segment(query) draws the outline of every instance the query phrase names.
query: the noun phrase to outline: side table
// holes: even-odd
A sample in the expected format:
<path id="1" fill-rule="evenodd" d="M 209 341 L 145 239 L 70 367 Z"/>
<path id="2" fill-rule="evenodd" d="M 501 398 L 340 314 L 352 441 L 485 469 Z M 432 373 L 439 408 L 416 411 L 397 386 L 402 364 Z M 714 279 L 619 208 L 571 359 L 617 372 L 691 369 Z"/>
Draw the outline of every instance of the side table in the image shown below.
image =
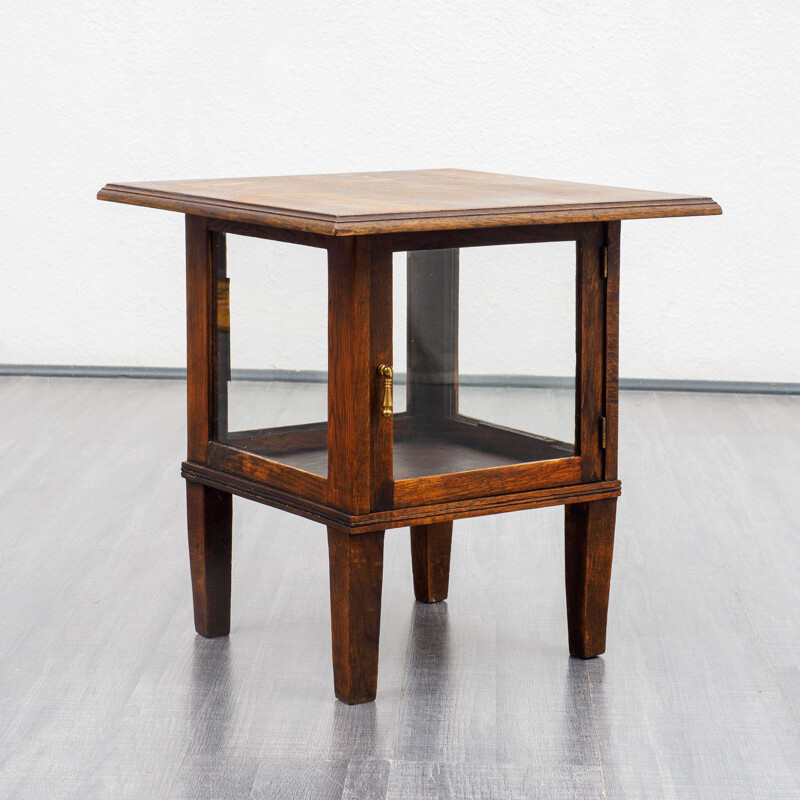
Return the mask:
<path id="1" fill-rule="evenodd" d="M 189 545 L 196 631 L 205 637 L 226 636 L 230 628 L 232 499 L 233 493 L 323 523 L 328 532 L 334 685 L 337 699 L 353 704 L 374 700 L 377 688 L 384 531 L 410 526 L 415 597 L 425 603 L 447 598 L 452 528 L 454 519 L 564 504 L 569 654 L 586 659 L 604 652 L 617 497 L 618 387 L 618 316 L 620 221 L 626 219 L 719 214 L 721 209 L 712 199 L 450 169 L 414 171 L 109 184 L 98 193 L 100 199 L 182 212 L 186 215 L 188 354 L 188 456 L 181 469 L 187 483 Z M 576 243 L 575 441 L 567 442 L 461 414 L 458 405 L 458 307 L 460 247 L 567 241 Z M 229 329 L 226 233 L 263 238 L 328 251 L 328 420 L 285 427 L 228 431 Z M 407 251 L 408 329 L 407 404 L 403 413 L 393 410 L 393 252 Z"/>

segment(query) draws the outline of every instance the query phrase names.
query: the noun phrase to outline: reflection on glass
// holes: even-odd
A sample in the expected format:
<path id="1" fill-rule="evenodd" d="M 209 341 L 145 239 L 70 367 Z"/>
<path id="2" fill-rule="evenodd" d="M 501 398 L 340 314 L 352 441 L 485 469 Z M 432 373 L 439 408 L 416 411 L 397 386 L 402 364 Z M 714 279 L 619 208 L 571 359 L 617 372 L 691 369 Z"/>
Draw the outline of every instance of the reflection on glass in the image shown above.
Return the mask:
<path id="1" fill-rule="evenodd" d="M 218 439 L 221 443 L 323 476 L 327 474 L 327 257 L 326 250 L 228 235 L 228 258 L 216 257 L 218 340 L 217 365 L 217 399 Z"/>
<path id="2" fill-rule="evenodd" d="M 403 281 L 402 253 L 395 258 L 395 329 L 396 374 L 405 366 L 406 410 L 394 415 L 394 474 L 395 480 L 570 457 L 574 455 L 575 399 L 575 242 L 408 252 Z M 405 332 L 398 331 L 398 320 L 405 320 Z M 398 363 L 397 354 L 405 355 L 405 363 Z M 397 339 L 405 337 L 404 352 Z"/>

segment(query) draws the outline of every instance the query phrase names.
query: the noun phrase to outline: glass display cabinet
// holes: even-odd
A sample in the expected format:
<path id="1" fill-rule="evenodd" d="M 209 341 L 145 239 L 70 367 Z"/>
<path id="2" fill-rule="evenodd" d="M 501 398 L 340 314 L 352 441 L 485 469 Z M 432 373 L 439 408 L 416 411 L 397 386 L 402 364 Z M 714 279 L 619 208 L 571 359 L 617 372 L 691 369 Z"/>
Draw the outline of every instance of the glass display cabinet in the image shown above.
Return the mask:
<path id="1" fill-rule="evenodd" d="M 186 213 L 188 345 L 188 456 L 181 472 L 187 481 L 189 539 L 196 628 L 202 636 L 226 636 L 230 630 L 231 494 L 240 495 L 322 523 L 328 531 L 335 696 L 347 703 L 367 702 L 376 696 L 384 531 L 410 526 L 414 593 L 419 602 L 436 602 L 447 598 L 453 520 L 559 504 L 566 505 L 566 585 L 570 654 L 587 659 L 604 651 L 618 481 L 617 470 L 618 316 L 620 219 L 722 213 L 711 199 L 455 170 L 420 171 L 107 185 L 99 198 Z M 292 272 L 285 270 L 286 296 L 244 290 L 240 300 L 229 278 L 226 238 L 250 237 L 313 250 L 319 300 L 295 311 L 293 330 L 272 331 L 272 339 L 296 338 L 316 326 L 315 346 L 327 348 L 327 378 L 280 414 L 256 392 L 230 381 L 236 369 L 237 301 L 289 302 Z M 546 396 L 526 390 L 502 391 L 491 385 L 554 372 L 552 362 L 537 358 L 557 351 L 568 389 Z M 490 381 L 462 365 L 479 363 L 473 353 L 497 366 Z M 559 261 L 536 262 L 536 248 L 555 247 Z M 557 284 L 537 305 L 537 288 L 549 279 Z M 289 370 L 296 368 L 271 354 L 270 362 Z"/>

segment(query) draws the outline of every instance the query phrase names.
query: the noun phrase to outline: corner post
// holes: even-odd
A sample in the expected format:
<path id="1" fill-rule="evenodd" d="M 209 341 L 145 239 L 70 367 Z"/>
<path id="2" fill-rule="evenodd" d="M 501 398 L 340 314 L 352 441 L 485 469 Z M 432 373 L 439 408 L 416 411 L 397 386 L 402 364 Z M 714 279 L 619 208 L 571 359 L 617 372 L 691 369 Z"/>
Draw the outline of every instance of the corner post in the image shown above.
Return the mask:
<path id="1" fill-rule="evenodd" d="M 407 408 L 415 430 L 441 427 L 442 420 L 455 417 L 458 407 L 459 249 L 436 249 L 409 251 L 407 257 L 407 351 L 408 355 Z M 412 526 L 411 531 L 412 568 L 415 597 L 419 602 L 432 603 L 447 599 L 448 592 L 453 522 L 439 524 Z"/>
<path id="2" fill-rule="evenodd" d="M 332 237 L 328 250 L 329 328 L 328 502 L 351 514 L 362 514 L 391 507 L 393 488 L 393 418 L 382 416 L 384 382 L 378 367 L 392 364 L 392 255 L 375 236 Z M 347 704 L 367 703 L 375 698 L 377 687 L 380 620 L 383 567 L 383 531 L 356 534 L 348 530 L 328 528 L 333 668 L 336 697 Z"/>
<path id="3" fill-rule="evenodd" d="M 225 269 L 225 235 L 209 231 L 206 218 L 186 215 L 187 326 L 187 399 L 188 461 L 206 463 L 208 442 L 217 436 L 216 355 L 220 343 L 217 321 L 217 274 Z M 227 635 L 230 629 L 232 530 L 232 499 L 230 494 L 187 480 L 187 515 L 195 626 L 198 633 L 208 638 Z"/>
<path id="4" fill-rule="evenodd" d="M 577 319 L 578 332 L 577 359 L 577 409 L 576 430 L 582 466 L 582 481 L 616 480 L 618 443 L 618 329 L 619 309 L 620 225 L 619 221 L 587 226 L 587 234 L 578 241 Z M 565 506 L 565 578 L 570 654 L 582 658 L 591 658 L 605 652 L 607 620 L 614 542 L 617 498 L 572 504 Z"/>

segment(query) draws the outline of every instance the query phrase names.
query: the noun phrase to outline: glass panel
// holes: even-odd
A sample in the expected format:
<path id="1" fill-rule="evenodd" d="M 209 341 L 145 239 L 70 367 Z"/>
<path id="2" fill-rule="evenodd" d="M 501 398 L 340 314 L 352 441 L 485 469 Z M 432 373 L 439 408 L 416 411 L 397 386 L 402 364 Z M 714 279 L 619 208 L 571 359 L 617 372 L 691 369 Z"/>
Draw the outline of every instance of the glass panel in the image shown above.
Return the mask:
<path id="1" fill-rule="evenodd" d="M 218 360 L 220 376 L 228 375 L 233 379 L 219 385 L 219 441 L 322 476 L 327 476 L 327 259 L 326 250 L 239 236 L 227 235 L 227 272 L 229 277 L 230 321 L 228 333 L 220 323 Z M 222 268 L 218 268 L 218 281 L 223 279 Z"/>
<path id="2" fill-rule="evenodd" d="M 553 243 L 395 253 L 394 267 L 394 355 L 396 376 L 394 464 L 395 480 L 569 457 L 575 455 L 575 303 L 576 249 L 574 241 Z M 406 394 L 406 408 L 398 408 L 401 395 Z"/>

